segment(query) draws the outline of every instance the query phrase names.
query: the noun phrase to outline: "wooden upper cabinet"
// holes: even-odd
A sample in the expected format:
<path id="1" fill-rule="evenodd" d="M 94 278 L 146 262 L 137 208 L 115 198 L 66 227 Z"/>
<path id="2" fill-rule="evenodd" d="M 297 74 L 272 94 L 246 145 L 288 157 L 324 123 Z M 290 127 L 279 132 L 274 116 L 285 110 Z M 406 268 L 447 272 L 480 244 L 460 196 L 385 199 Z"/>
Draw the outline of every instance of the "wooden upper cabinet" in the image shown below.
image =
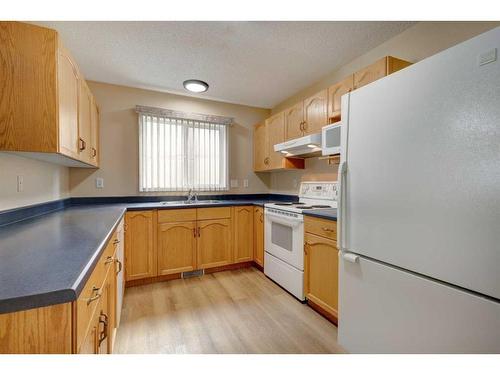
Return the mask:
<path id="1" fill-rule="evenodd" d="M 341 116 L 341 97 L 352 90 L 354 86 L 354 75 L 350 75 L 340 82 L 333 85 L 328 88 L 328 123 L 332 122 L 339 121 Z"/>
<path id="2" fill-rule="evenodd" d="M 231 223 L 231 219 L 213 219 L 211 220 L 204 220 L 196 222 L 198 226 L 197 255 L 197 265 L 199 269 L 222 266 L 232 263 Z"/>
<path id="3" fill-rule="evenodd" d="M 256 263 L 262 267 L 264 266 L 264 211 L 262 207 L 254 207 L 254 217 L 253 215 L 254 223 L 254 241 L 253 239 L 254 245 L 254 259 Z"/>
<path id="4" fill-rule="evenodd" d="M 266 170 L 266 165 L 265 163 L 267 159 L 268 155 L 268 149 L 266 133 L 266 126 L 264 122 L 254 125 L 254 137 L 253 141 L 254 145 L 254 171 L 261 171 Z"/>
<path id="5" fill-rule="evenodd" d="M 54 30 L 26 23 L 1 21 L 0 26 L 0 39 L 2 43 L 0 50 L 0 75 L 2 83 L 2 93 L 0 97 L 0 151 L 20 152 L 24 156 L 41 159 L 68 166 L 81 167 L 93 167 L 90 159 L 78 150 L 80 108 L 78 99 L 81 85 L 84 81 L 74 60 L 61 43 L 58 33 Z"/>
<path id="6" fill-rule="evenodd" d="M 304 169 L 304 160 L 299 158 L 286 158 L 281 154 L 274 151 L 274 145 L 285 141 L 285 116 L 283 111 L 265 120 L 265 122 L 255 125 L 254 130 L 254 171 L 258 172 L 282 169 Z"/>
<path id="7" fill-rule="evenodd" d="M 164 223 L 158 225 L 158 275 L 166 275 L 176 273 L 191 271 L 196 270 L 196 237 L 197 239 L 196 221 L 188 221 L 184 222 Z"/>
<path id="8" fill-rule="evenodd" d="M 253 261 L 253 247 L 254 235 L 253 231 L 254 219 L 254 213 L 253 206 L 233 207 L 233 221 L 234 239 L 233 243 L 234 255 L 234 262 Z"/>
<path id="9" fill-rule="evenodd" d="M 395 72 L 404 68 L 412 64 L 411 63 L 391 56 L 387 56 L 364 68 L 354 74 L 354 90 L 377 80 Z"/>
<path id="10" fill-rule="evenodd" d="M 284 111 L 285 131 L 285 136 L 286 140 L 302 137 L 304 133 L 303 124 L 304 126 L 304 102 L 301 101 L 295 105 L 289 108 Z"/>
<path id="11" fill-rule="evenodd" d="M 99 116 L 99 110 L 96 102 L 94 97 L 92 95 L 91 108 L 91 120 L 90 143 L 90 153 L 91 163 L 96 166 L 98 166 L 100 157 L 99 152 L 99 121 L 100 123 Z"/>
<path id="12" fill-rule="evenodd" d="M 274 151 L 274 145 L 284 142 L 285 138 L 284 120 L 284 112 L 279 112 L 266 120 L 266 129 L 268 149 L 268 153 L 269 155 L 265 163 L 268 169 L 277 169 L 281 168 L 283 155 Z"/>
<path id="13" fill-rule="evenodd" d="M 59 144 L 60 152 L 70 157 L 75 158 L 79 158 L 78 141 L 78 108 L 79 80 L 78 71 L 74 62 L 68 51 L 63 47 L 59 45 L 58 56 L 58 78 L 59 122 Z"/>
<path id="14" fill-rule="evenodd" d="M 304 125 L 303 123 L 304 134 L 312 134 L 321 132 L 322 127 L 328 124 L 327 111 L 327 106 L 328 94 L 326 89 L 304 100 Z"/>
<path id="15" fill-rule="evenodd" d="M 91 163 L 91 142 L 92 126 L 91 122 L 92 118 L 92 97 L 90 92 L 85 82 L 80 82 L 79 101 L 79 119 L 78 123 L 79 135 L 79 147 L 80 159 L 88 163 Z"/>
<path id="16" fill-rule="evenodd" d="M 157 211 L 131 211 L 126 213 L 125 226 L 126 226 L 125 233 L 125 271 L 126 281 L 157 276 L 156 265 L 156 223 L 157 221 L 155 217 Z"/>

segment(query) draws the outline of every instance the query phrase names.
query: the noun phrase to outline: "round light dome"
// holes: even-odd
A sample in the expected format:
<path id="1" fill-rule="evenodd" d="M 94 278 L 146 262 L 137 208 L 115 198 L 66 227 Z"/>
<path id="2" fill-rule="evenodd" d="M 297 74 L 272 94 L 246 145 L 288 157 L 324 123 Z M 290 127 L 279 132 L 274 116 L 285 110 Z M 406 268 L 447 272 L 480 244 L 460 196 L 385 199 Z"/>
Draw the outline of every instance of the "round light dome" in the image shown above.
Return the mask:
<path id="1" fill-rule="evenodd" d="M 183 85 L 185 89 L 191 92 L 199 93 L 207 91 L 209 86 L 206 82 L 199 80 L 194 79 L 190 79 L 183 82 Z"/>

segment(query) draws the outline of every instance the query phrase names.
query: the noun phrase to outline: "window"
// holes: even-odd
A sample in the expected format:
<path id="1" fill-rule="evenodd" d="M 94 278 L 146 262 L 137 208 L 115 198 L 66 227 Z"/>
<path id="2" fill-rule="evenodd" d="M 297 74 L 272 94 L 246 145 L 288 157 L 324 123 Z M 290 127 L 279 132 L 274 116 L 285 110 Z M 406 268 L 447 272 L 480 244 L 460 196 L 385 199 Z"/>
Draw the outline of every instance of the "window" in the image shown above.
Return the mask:
<path id="1" fill-rule="evenodd" d="M 228 190 L 228 124 L 185 118 L 163 116 L 146 113 L 139 113 L 139 190 L 143 192 L 170 191 L 186 191 L 190 189 L 201 191 L 213 191 Z"/>

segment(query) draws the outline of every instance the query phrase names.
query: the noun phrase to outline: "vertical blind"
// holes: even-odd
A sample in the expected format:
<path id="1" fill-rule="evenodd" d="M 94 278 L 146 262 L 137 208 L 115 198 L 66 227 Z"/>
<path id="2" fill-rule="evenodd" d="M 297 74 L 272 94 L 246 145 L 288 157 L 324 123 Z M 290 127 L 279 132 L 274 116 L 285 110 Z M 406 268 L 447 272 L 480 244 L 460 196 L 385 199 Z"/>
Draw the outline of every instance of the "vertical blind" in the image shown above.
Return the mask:
<path id="1" fill-rule="evenodd" d="M 139 113 L 139 191 L 144 192 L 169 191 L 186 191 L 190 189 L 198 191 L 213 191 L 228 190 L 228 125 L 197 120 L 158 116 L 147 114 Z"/>

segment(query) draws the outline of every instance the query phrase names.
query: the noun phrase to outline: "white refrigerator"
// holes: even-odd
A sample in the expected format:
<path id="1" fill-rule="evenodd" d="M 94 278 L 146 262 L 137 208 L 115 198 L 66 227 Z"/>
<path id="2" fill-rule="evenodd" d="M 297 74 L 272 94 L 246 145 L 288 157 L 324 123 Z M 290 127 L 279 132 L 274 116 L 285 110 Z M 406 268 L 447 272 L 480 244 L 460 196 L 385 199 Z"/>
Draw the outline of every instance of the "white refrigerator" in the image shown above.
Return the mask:
<path id="1" fill-rule="evenodd" d="M 338 218 L 339 274 L 339 342 L 347 351 L 357 353 L 500 353 L 500 64 L 497 59 L 500 48 L 500 28 L 496 28 L 344 96 L 342 100 L 342 117 L 343 125 L 341 163 L 339 169 L 340 193 Z"/>

